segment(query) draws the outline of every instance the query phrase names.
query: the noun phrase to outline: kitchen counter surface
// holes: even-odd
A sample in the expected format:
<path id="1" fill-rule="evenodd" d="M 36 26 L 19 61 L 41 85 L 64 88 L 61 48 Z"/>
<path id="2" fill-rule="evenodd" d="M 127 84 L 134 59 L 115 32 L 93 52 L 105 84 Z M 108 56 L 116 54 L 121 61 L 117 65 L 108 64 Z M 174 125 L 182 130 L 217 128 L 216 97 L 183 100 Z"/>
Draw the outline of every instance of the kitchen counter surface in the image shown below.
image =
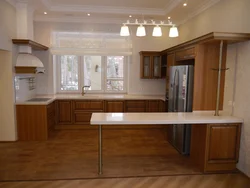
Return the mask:
<path id="1" fill-rule="evenodd" d="M 119 94 L 86 94 L 83 96 L 80 94 L 58 94 L 56 95 L 44 95 L 34 97 L 36 98 L 50 98 L 49 100 L 45 101 L 18 101 L 17 100 L 16 105 L 47 105 L 51 103 L 56 100 L 100 100 L 164 100 L 165 102 L 165 96 L 163 95 L 139 95 Z"/>
<path id="2" fill-rule="evenodd" d="M 91 119 L 91 125 L 111 125 L 138 124 L 190 124 L 194 124 L 225 123 L 243 123 L 243 119 L 236 117 L 227 115 L 215 116 L 214 117 L 214 112 L 211 111 L 207 112 L 203 112 L 198 112 L 175 113 L 93 113 Z"/>

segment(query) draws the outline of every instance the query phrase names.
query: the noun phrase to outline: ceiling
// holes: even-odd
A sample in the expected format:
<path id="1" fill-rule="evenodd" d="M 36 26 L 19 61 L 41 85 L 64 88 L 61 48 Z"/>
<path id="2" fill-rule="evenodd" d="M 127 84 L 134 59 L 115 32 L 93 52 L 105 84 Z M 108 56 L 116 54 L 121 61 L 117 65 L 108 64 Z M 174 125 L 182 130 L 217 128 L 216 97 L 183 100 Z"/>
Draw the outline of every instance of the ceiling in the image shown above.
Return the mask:
<path id="1" fill-rule="evenodd" d="M 170 16 L 173 23 L 177 25 L 184 23 L 189 19 L 199 14 L 220 1 L 220 0 L 149 0 L 28 0 L 31 5 L 35 7 L 34 18 L 35 21 L 67 22 L 75 22 L 98 23 L 114 23 L 119 24 L 123 23 L 127 20 L 135 21 L 135 19 L 144 20 L 167 21 L 169 16 Z M 183 3 L 187 3 L 186 7 L 183 6 Z M 17 0 L 7 0 L 12 2 Z M 45 10 L 48 14 L 46 15 L 44 14 Z M 90 13 L 90 16 L 86 15 Z M 129 17 L 131 14 L 132 18 Z"/>

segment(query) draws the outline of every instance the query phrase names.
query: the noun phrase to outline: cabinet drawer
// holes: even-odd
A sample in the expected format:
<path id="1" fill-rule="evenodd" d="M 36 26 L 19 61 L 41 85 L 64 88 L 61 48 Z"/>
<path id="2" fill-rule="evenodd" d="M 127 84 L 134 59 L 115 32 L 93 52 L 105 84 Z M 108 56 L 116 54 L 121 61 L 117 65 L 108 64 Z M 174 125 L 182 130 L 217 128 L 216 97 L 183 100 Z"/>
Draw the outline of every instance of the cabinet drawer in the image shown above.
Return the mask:
<path id="1" fill-rule="evenodd" d="M 175 57 L 177 62 L 178 60 L 193 59 L 195 56 L 195 48 L 193 48 L 195 47 L 183 50 L 176 52 Z"/>
<path id="2" fill-rule="evenodd" d="M 142 101 L 126 101 L 126 107 L 129 108 L 146 108 L 146 103 L 143 99 Z"/>
<path id="3" fill-rule="evenodd" d="M 124 101 L 106 101 L 106 112 L 124 112 Z"/>
<path id="4" fill-rule="evenodd" d="M 89 124 L 90 122 L 91 117 L 92 113 L 74 113 L 74 123 L 77 124 Z"/>
<path id="5" fill-rule="evenodd" d="M 127 108 L 127 110 L 125 111 L 130 112 L 146 112 L 146 108 L 134 108 L 130 107 L 132 108 Z"/>
<path id="6" fill-rule="evenodd" d="M 104 111 L 104 102 L 102 101 L 74 101 L 74 110 L 89 111 Z"/>
<path id="7" fill-rule="evenodd" d="M 48 105 L 47 106 L 47 115 L 50 116 L 54 116 L 55 114 L 55 107 L 54 102 Z"/>

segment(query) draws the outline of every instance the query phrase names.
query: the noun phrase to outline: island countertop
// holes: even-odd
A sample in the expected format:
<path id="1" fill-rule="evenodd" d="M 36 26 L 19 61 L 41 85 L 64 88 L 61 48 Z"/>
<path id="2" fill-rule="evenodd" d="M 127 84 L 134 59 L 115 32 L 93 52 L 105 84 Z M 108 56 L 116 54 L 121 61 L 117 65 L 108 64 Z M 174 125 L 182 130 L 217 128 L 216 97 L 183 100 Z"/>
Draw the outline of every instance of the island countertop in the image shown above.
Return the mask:
<path id="1" fill-rule="evenodd" d="M 215 116 L 214 116 L 213 112 L 181 112 L 177 113 L 93 113 L 90 121 L 91 125 L 123 125 L 128 124 L 126 125 L 133 124 L 168 124 L 193 124 L 226 123 L 243 123 L 243 119 L 236 117 L 227 115 Z"/>

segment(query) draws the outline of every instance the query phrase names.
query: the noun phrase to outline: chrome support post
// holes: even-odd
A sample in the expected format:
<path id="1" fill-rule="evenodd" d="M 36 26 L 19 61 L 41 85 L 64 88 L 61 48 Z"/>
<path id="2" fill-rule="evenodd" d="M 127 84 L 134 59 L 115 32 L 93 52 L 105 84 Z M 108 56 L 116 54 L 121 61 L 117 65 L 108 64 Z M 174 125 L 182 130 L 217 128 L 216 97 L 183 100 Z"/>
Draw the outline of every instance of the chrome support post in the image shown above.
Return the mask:
<path id="1" fill-rule="evenodd" d="M 99 125 L 99 169 L 98 172 L 100 176 L 102 173 L 102 125 Z"/>
<path id="2" fill-rule="evenodd" d="M 221 72 L 222 59 L 223 45 L 223 40 L 221 40 L 220 44 L 220 48 L 219 61 L 218 76 L 218 80 L 217 91 L 216 106 L 215 116 L 219 116 L 219 108 L 220 96 L 220 92 Z"/>

